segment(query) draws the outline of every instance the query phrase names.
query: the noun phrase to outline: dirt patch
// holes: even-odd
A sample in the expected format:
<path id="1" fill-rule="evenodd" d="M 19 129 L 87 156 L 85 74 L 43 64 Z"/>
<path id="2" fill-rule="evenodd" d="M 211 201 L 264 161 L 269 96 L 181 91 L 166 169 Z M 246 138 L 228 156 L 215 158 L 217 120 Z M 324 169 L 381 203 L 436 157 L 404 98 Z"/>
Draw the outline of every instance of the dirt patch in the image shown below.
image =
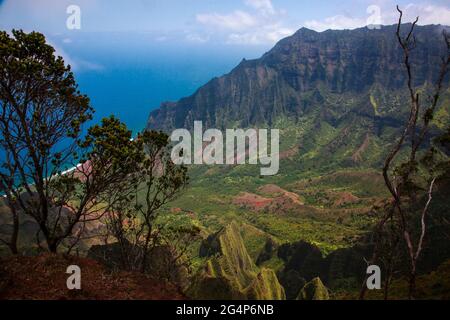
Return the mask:
<path id="1" fill-rule="evenodd" d="M 177 214 L 186 215 L 194 219 L 196 216 L 195 212 L 194 212 L 190 210 L 186 210 L 182 208 L 176 207 L 172 208 L 171 209 L 171 213 Z"/>
<path id="2" fill-rule="evenodd" d="M 136 299 L 141 300 L 176 300 L 185 298 L 175 287 L 167 283 L 149 278 L 143 274 L 126 272 L 110 273 L 99 263 L 91 259 L 49 254 L 32 257 L 19 256 L 2 260 L 0 264 L 0 299 L 11 299 L 62 300 L 72 299 L 79 300 L 89 299 L 98 300 Z M 66 270 L 69 265 L 78 265 L 81 269 L 81 290 L 68 290 L 66 286 L 67 277 Z"/>
<path id="3" fill-rule="evenodd" d="M 274 198 L 268 208 L 268 211 L 273 212 L 284 212 L 293 211 L 304 205 L 298 198 L 298 196 L 293 196 L 289 194 L 284 194 Z"/>
<path id="4" fill-rule="evenodd" d="M 349 192 L 340 192 L 334 202 L 334 206 L 338 207 L 350 204 L 358 203 L 360 200 L 361 199 Z"/>
<path id="5" fill-rule="evenodd" d="M 300 196 L 294 192 L 290 192 L 274 184 L 268 184 L 263 186 L 258 189 L 259 192 L 265 195 L 269 195 L 274 196 L 277 198 L 281 198 L 293 203 L 293 204 L 300 205 L 304 205 L 303 201 L 301 201 Z"/>
<path id="6" fill-rule="evenodd" d="M 234 198 L 232 202 L 233 204 L 243 208 L 249 209 L 253 211 L 260 211 L 264 209 L 268 206 L 269 206 L 272 201 L 272 199 L 267 198 L 260 196 L 256 194 L 245 192 L 243 192 Z"/>
<path id="7" fill-rule="evenodd" d="M 285 190 L 274 184 L 263 185 L 257 191 L 265 196 L 247 192 L 241 193 L 233 199 L 233 204 L 255 211 L 262 211 L 278 213 L 284 213 L 298 209 L 304 205 L 299 196 L 295 193 Z"/>

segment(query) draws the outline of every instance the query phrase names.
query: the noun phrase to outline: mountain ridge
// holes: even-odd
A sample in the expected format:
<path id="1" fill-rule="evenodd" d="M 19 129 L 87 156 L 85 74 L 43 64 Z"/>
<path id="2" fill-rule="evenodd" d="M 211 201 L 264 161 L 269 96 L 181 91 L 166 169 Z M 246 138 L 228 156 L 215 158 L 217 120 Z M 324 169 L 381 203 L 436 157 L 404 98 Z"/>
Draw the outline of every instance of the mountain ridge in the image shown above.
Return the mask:
<path id="1" fill-rule="evenodd" d="M 176 102 L 166 102 L 161 104 L 160 108 L 151 112 L 148 121 L 147 128 L 169 131 L 175 128 L 192 128 L 193 120 L 202 120 L 205 126 L 223 128 L 231 125 L 245 127 L 264 124 L 271 126 L 277 117 L 284 115 L 297 118 L 301 117 L 310 106 L 321 104 L 324 99 L 323 89 L 332 94 L 351 94 L 361 96 L 376 88 L 388 90 L 403 90 L 405 85 L 405 76 L 402 53 L 395 37 L 396 26 L 392 25 L 376 29 L 360 28 L 352 30 L 327 30 L 319 33 L 302 27 L 291 36 L 281 40 L 270 50 L 257 59 L 248 60 L 244 59 L 227 74 L 214 78 L 194 92 L 191 96 L 185 97 Z M 439 69 L 439 58 L 444 48 L 440 33 L 446 26 L 437 25 L 417 26 L 415 30 L 418 44 L 411 57 L 412 63 L 415 67 L 413 76 L 417 86 L 433 82 Z M 405 23 L 401 29 L 407 30 Z"/>

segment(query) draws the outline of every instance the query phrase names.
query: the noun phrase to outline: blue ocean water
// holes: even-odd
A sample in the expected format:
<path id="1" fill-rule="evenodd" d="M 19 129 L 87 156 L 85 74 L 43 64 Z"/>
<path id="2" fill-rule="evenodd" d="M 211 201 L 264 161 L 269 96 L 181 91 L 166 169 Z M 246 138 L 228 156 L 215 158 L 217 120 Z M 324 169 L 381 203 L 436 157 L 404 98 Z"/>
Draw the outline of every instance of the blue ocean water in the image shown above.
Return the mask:
<path id="1" fill-rule="evenodd" d="M 135 133 L 144 128 L 150 111 L 158 107 L 162 101 L 173 101 L 189 95 L 212 78 L 229 72 L 244 58 L 248 59 L 259 57 L 268 48 L 250 46 L 212 45 L 201 43 L 173 42 L 159 42 L 145 34 L 126 33 L 108 34 L 83 34 L 70 38 L 70 43 L 63 43 L 67 36 L 61 36 L 55 40 L 57 44 L 68 58 L 68 63 L 73 62 L 75 76 L 81 92 L 86 94 L 90 97 L 92 105 L 96 111 L 94 122 L 112 114 L 124 121 Z"/>
<path id="2" fill-rule="evenodd" d="M 210 45 L 205 43 L 169 42 L 156 41 L 153 35 L 142 33 L 79 33 L 55 35 L 46 39 L 54 46 L 58 55 L 62 55 L 66 63 L 71 64 L 80 90 L 90 98 L 92 106 L 95 110 L 94 119 L 83 128 L 98 123 L 102 118 L 113 115 L 125 123 L 135 134 L 145 128 L 149 113 L 165 101 L 173 101 L 193 93 L 212 78 L 229 72 L 244 58 L 249 59 L 259 57 L 268 48 L 251 46 Z M 55 151 L 66 146 L 69 141 L 63 141 L 55 147 Z M 74 163 L 67 163 L 62 168 L 66 169 L 72 167 Z M 0 149 L 0 161 L 4 160 L 4 151 Z"/>

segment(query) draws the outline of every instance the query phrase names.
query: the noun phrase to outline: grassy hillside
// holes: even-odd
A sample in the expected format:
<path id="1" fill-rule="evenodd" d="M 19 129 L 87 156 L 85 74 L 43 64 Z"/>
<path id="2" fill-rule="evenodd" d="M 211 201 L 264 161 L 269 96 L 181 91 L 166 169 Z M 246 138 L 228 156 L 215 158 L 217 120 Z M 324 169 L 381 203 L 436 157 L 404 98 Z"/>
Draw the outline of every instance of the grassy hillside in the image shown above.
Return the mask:
<path id="1" fill-rule="evenodd" d="M 237 223 L 233 221 L 217 233 L 210 236 L 203 242 L 200 251 L 200 255 L 206 259 L 205 266 L 199 270 L 197 275 L 193 279 L 192 284 L 188 291 L 190 296 L 197 299 L 255 299 L 259 300 L 272 299 L 280 300 L 285 298 L 284 289 L 279 283 L 273 270 L 264 268 L 260 269 L 256 266 L 244 245 L 244 241 L 241 236 L 241 231 Z"/>

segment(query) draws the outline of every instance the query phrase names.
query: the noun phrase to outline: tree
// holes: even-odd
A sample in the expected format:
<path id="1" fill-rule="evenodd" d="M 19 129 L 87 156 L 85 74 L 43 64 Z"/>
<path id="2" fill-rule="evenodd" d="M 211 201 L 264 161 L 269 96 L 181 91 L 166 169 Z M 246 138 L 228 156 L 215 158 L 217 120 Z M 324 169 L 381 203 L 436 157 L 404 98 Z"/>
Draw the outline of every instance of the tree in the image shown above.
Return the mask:
<path id="1" fill-rule="evenodd" d="M 49 189 L 53 191 L 51 198 L 55 207 L 61 210 L 68 208 L 70 213 L 67 217 L 67 222 L 60 221 L 65 228 L 64 232 L 58 236 L 61 241 L 71 236 L 76 225 L 80 225 L 78 235 L 73 242 L 72 247 L 77 241 L 86 223 L 100 219 L 119 203 L 133 201 L 133 191 L 139 181 L 136 177 L 140 174 L 137 170 L 138 164 L 144 160 L 144 155 L 139 147 L 140 143 L 131 139 L 132 133 L 126 126 L 117 119 L 112 116 L 102 120 L 101 124 L 89 128 L 87 136 L 78 142 L 80 155 L 76 158 L 81 159 L 82 165 L 77 165 L 75 169 L 49 180 Z M 59 211 L 58 213 L 59 220 L 62 215 Z"/>
<path id="2" fill-rule="evenodd" d="M 170 157 L 169 143 L 168 136 L 164 133 L 149 130 L 139 134 L 136 140 L 136 145 L 143 155 L 144 159 L 135 165 L 137 174 L 133 183 L 135 187 L 133 196 L 134 202 L 120 201 L 110 207 L 114 210 L 108 217 L 108 223 L 109 229 L 120 245 L 122 257 L 122 263 L 125 268 L 136 269 L 145 273 L 148 263 L 148 258 L 153 248 L 159 244 L 160 238 L 160 228 L 155 228 L 155 223 L 161 208 L 176 196 L 186 185 L 188 181 L 187 168 L 183 166 L 178 166 L 173 163 Z"/>
<path id="3" fill-rule="evenodd" d="M 414 298 L 417 269 L 417 264 L 422 253 L 427 232 L 427 218 L 436 181 L 448 170 L 448 166 L 443 165 L 438 156 L 439 151 L 433 145 L 422 157 L 418 153 L 425 148 L 429 134 L 431 122 L 438 104 L 450 63 L 450 38 L 444 29 L 443 36 L 447 51 L 443 57 L 439 73 L 431 95 L 426 100 L 419 95 L 420 90 L 415 87 L 413 81 L 413 67 L 411 63 L 410 56 L 416 45 L 414 30 L 419 18 L 412 23 L 407 33 L 403 35 L 401 31 L 403 12 L 397 7 L 399 14 L 396 36 L 404 57 L 403 63 L 407 74 L 407 89 L 409 93 L 409 118 L 399 138 L 394 144 L 385 161 L 382 173 L 386 186 L 392 197 L 391 201 L 376 228 L 377 240 L 370 264 L 380 259 L 381 252 L 388 247 L 387 279 L 385 285 L 385 297 L 387 297 L 389 282 L 392 275 L 392 265 L 396 251 L 402 247 L 406 253 L 402 257 L 408 259 L 409 299 Z M 400 151 L 408 148 L 407 159 L 392 169 L 393 164 L 400 159 Z M 364 283 L 359 298 L 364 299 L 366 288 Z M 427 106 L 423 109 L 424 100 Z M 385 227 L 389 223 L 389 230 Z"/>
<path id="4" fill-rule="evenodd" d="M 17 241 L 19 229 L 19 213 L 25 214 L 33 218 L 39 226 L 39 233 L 43 234 L 49 251 L 56 252 L 61 243 L 73 233 L 75 227 L 101 217 L 107 211 L 107 206 L 128 196 L 113 191 L 133 172 L 135 162 L 139 160 L 141 154 L 136 152 L 135 144 L 131 139 L 131 132 L 115 118 L 106 119 L 99 125 L 90 128 L 86 137 L 83 136 L 82 125 L 92 118 L 93 110 L 90 105 L 88 97 L 79 92 L 70 66 L 65 65 L 62 57 L 56 57 L 53 48 L 47 44 L 43 35 L 35 32 L 27 33 L 13 29 L 11 36 L 5 32 L 0 32 L 0 144 L 2 148 L 2 165 L 0 171 L 0 186 L 13 217 L 14 231 L 9 241 L 2 240 L 9 245 L 13 253 L 17 253 Z M 111 193 L 115 195 L 114 201 L 106 203 L 103 200 L 108 193 L 108 200 L 112 200 Z M 73 166 L 72 170 L 65 170 Z"/>

